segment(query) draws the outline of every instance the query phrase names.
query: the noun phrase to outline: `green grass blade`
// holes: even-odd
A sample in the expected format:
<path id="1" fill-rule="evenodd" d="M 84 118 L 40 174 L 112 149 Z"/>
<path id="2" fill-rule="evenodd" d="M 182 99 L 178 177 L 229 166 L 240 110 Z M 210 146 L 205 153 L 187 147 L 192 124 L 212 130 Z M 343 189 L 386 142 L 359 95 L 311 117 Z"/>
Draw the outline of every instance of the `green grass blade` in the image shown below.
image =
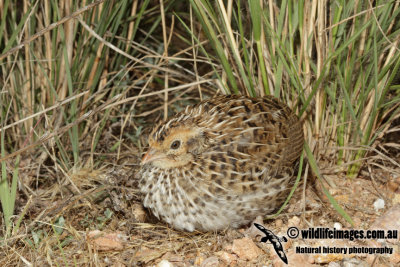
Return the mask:
<path id="1" fill-rule="evenodd" d="M 354 227 L 354 223 L 350 216 L 349 216 L 337 202 L 329 192 L 324 186 L 323 183 L 323 179 L 321 175 L 319 170 L 318 165 L 306 141 L 304 148 L 307 156 L 308 162 L 310 166 L 314 173 L 320 181 L 324 193 L 327 197 L 329 201 L 337 212 L 348 222 Z"/>

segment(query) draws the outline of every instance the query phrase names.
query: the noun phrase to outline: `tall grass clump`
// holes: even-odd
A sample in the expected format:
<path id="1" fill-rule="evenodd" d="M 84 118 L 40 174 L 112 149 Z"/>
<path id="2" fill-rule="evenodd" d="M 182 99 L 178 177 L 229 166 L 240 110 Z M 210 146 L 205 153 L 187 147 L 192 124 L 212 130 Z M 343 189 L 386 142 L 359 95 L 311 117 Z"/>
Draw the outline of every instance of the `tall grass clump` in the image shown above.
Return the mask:
<path id="1" fill-rule="evenodd" d="M 378 137 L 382 137 L 398 113 L 400 100 L 399 90 L 394 83 L 400 64 L 400 16 L 399 1 L 313 1 L 224 1 L 190 0 L 191 4 L 218 58 L 223 64 L 223 73 L 221 82 L 226 90 L 236 92 L 240 90 L 250 95 L 273 95 L 280 98 L 291 104 L 306 121 L 307 140 L 315 159 L 329 159 L 331 166 L 339 166 L 336 170 L 347 172 L 350 177 L 354 177 L 358 174 L 367 150 L 374 145 Z"/>
<path id="2" fill-rule="evenodd" d="M 73 171 L 87 165 L 92 167 L 101 165 L 94 155 L 108 122 L 122 124 L 122 128 L 129 123 L 129 119 L 136 111 L 132 101 L 124 101 L 125 98 L 139 95 L 158 74 L 159 70 L 170 71 L 163 67 L 157 50 L 161 42 L 157 40 L 149 40 L 153 32 L 159 29 L 161 19 L 159 6 L 150 5 L 151 0 L 137 1 L 111 1 L 107 0 L 85 1 L 6 1 L 0 1 L 0 113 L 1 153 L 0 200 L 8 234 L 10 232 L 11 218 L 13 214 L 18 173 L 17 156 L 21 156 L 21 161 L 34 163 L 24 167 L 35 169 L 37 174 L 35 181 L 25 179 L 22 183 L 34 190 L 39 186 L 48 183 L 64 184 L 65 178 L 74 193 L 81 193 L 80 188 L 69 178 Z M 122 134 L 110 143 L 107 152 L 119 151 L 122 138 L 131 138 Z M 82 161 L 82 151 L 90 155 L 89 160 Z M 170 12 L 170 5 L 175 1 L 169 1 L 164 8 L 166 12 Z M 121 100 L 118 108 L 110 104 Z M 54 173 L 62 174 L 62 179 Z"/>
<path id="3" fill-rule="evenodd" d="M 349 177 L 356 177 L 365 161 L 367 152 L 375 149 L 380 144 L 379 139 L 385 135 L 393 122 L 399 117 L 400 99 L 399 89 L 395 82 L 399 72 L 400 60 L 400 16 L 399 1 L 347 1 L 261 1 L 257 0 L 241 1 L 227 1 L 191 0 L 190 3 L 208 38 L 216 56 L 223 66 L 220 82 L 227 93 L 240 91 L 249 95 L 272 95 L 281 98 L 295 109 L 305 122 L 306 138 L 305 151 L 311 168 L 316 176 L 321 179 L 321 172 L 318 167 L 319 163 L 324 162 L 324 173 L 346 172 Z M 348 221 L 352 223 L 351 219 L 322 185 L 324 192 L 337 211 Z M 326 180 L 332 185 L 332 181 Z"/>
<path id="4" fill-rule="evenodd" d="M 160 113 L 166 118 L 169 112 L 177 111 L 181 106 L 174 103 L 182 100 L 192 104 L 203 90 L 210 91 L 216 88 L 211 82 L 214 72 L 209 72 L 208 68 L 220 73 L 220 68 L 200 54 L 195 60 L 193 54 L 198 46 L 191 43 L 191 36 L 177 31 L 176 13 L 183 16 L 188 23 L 194 17 L 187 13 L 189 2 L 182 6 L 182 1 L 169 0 L 163 1 L 138 0 L 48 1 L 6 1 L 0 1 L 0 101 L 1 165 L 0 190 L 1 214 L 6 223 L 0 227 L 0 236 L 8 236 L 23 217 L 25 210 L 29 210 L 30 198 L 49 200 L 60 196 L 65 197 L 65 190 L 74 195 L 83 194 L 82 187 L 71 178 L 74 172 L 82 168 L 101 168 L 110 157 L 118 160 L 126 147 L 125 140 L 136 146 L 132 157 L 139 156 L 143 148 L 142 130 L 146 121 L 143 117 Z M 207 66 L 201 78 L 193 64 Z M 25 206 L 15 208 L 16 199 Z"/>

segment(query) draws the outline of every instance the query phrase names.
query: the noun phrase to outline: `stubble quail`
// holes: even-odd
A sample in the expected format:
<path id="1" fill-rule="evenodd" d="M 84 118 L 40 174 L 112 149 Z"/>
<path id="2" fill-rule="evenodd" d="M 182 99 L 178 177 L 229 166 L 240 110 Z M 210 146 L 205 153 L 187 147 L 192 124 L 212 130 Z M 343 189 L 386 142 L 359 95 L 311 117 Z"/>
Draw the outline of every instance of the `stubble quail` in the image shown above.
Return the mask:
<path id="1" fill-rule="evenodd" d="M 204 231 L 221 230 L 229 227 L 236 228 L 252 221 L 256 216 L 269 214 L 279 207 L 286 197 L 294 176 L 294 166 L 302 151 L 304 140 L 302 126 L 297 116 L 284 104 L 273 97 L 256 98 L 232 95 L 230 96 L 219 96 L 205 100 L 194 106 L 189 106 L 183 111 L 156 126 L 149 137 L 149 148 L 141 163 L 141 168 L 137 174 L 139 181 L 139 188 L 143 196 L 143 203 L 157 218 L 161 219 L 177 229 L 190 231 L 197 230 Z"/>

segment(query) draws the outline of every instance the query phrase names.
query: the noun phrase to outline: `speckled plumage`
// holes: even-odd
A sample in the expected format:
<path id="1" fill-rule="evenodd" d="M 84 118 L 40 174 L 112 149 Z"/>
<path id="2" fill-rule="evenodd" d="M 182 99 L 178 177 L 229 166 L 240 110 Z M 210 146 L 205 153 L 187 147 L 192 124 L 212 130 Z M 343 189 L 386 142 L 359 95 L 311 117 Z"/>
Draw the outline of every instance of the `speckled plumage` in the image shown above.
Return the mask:
<path id="1" fill-rule="evenodd" d="M 170 224 L 175 228 L 189 231 L 198 230 L 208 231 L 240 226 L 251 222 L 256 216 L 268 214 L 280 206 L 286 196 L 292 180 L 294 165 L 301 153 L 304 141 L 302 127 L 296 115 L 284 104 L 272 97 L 252 98 L 241 96 L 219 96 L 189 107 L 182 112 L 157 125 L 149 136 L 149 150 L 142 160 L 142 166 L 137 175 L 140 190 L 143 195 L 143 204 L 152 211 L 154 215 Z"/>

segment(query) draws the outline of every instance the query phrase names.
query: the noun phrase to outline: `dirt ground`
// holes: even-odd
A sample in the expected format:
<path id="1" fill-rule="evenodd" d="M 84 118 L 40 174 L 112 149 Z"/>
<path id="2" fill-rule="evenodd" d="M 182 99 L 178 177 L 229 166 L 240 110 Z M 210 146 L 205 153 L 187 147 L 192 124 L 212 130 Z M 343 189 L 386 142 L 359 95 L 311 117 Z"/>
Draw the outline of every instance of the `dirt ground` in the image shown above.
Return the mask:
<path id="1" fill-rule="evenodd" d="M 37 169 L 29 167 L 35 164 L 30 158 L 21 162 L 20 187 L 17 205 L 17 214 L 27 210 L 23 223 L 18 233 L 11 238 L 0 254 L 0 266 L 49 266 L 53 265 L 100 266 L 286 266 L 275 251 L 272 244 L 259 242 L 264 235 L 253 226 L 240 229 L 229 229 L 217 233 L 183 232 L 172 229 L 149 214 L 141 205 L 134 174 L 138 168 L 140 150 L 130 147 L 119 155 L 119 161 L 110 163 L 94 170 L 83 167 L 70 173 L 52 184 L 38 178 Z M 324 175 L 335 188 L 308 175 L 307 181 L 300 184 L 285 210 L 274 219 L 266 219 L 258 221 L 278 237 L 286 236 L 287 242 L 281 241 L 290 266 L 400 266 L 399 238 L 392 240 L 343 240 L 288 238 L 288 228 L 294 226 L 301 230 L 318 227 L 344 229 L 375 229 L 400 230 L 400 176 L 393 172 L 379 168 L 363 168 L 359 177 L 350 180 L 342 173 L 331 174 L 321 166 Z M 394 249 L 392 254 L 326 253 L 296 253 L 296 247 L 389 247 Z M 354 222 L 354 226 L 345 220 L 332 206 L 323 191 L 322 183 Z M 88 155 L 87 164 L 91 160 Z M 49 171 L 48 175 L 55 175 Z"/>

